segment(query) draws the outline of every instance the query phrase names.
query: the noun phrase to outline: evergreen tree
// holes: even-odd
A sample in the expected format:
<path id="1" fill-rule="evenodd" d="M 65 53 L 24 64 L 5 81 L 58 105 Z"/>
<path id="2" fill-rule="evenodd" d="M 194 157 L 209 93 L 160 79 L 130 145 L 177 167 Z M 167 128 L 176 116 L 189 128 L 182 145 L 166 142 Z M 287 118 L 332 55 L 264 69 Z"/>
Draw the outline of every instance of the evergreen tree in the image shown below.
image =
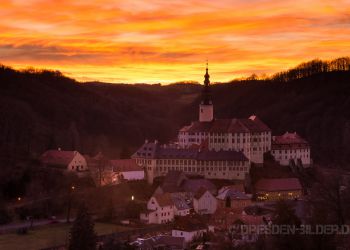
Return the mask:
<path id="1" fill-rule="evenodd" d="M 96 248 L 96 235 L 94 231 L 94 223 L 92 219 L 87 210 L 85 204 L 81 205 L 78 211 L 76 219 L 70 231 L 69 248 L 69 250 L 95 250 Z"/>

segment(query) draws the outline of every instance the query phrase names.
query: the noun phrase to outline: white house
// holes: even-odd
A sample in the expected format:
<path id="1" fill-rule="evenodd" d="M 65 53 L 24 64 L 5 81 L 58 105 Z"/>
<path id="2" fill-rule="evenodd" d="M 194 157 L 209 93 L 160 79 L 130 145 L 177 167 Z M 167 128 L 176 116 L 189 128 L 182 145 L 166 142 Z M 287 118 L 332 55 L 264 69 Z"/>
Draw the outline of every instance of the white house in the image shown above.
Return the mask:
<path id="1" fill-rule="evenodd" d="M 215 231 L 213 226 L 209 226 L 208 223 L 203 220 L 203 218 L 197 215 L 188 215 L 190 216 L 182 217 L 177 219 L 173 229 L 172 230 L 172 236 L 177 237 L 183 237 L 185 238 L 185 242 L 187 243 L 191 241 L 195 238 L 197 237 L 197 238 L 201 237 L 206 233 Z"/>
<path id="2" fill-rule="evenodd" d="M 282 165 L 289 165 L 290 161 L 294 161 L 297 165 L 299 161 L 304 167 L 309 167 L 311 164 L 310 147 L 307 141 L 300 137 L 296 132 L 292 133 L 287 132 L 280 136 L 273 136 L 272 140 L 271 153 L 274 157 L 276 161 L 277 161 Z"/>
<path id="3" fill-rule="evenodd" d="M 194 195 L 193 203 L 193 207 L 196 213 L 201 214 L 214 214 L 217 208 L 217 200 L 213 195 L 213 194 L 206 189 L 202 188 Z"/>
<path id="4" fill-rule="evenodd" d="M 62 169 L 69 171 L 83 172 L 88 170 L 88 168 L 86 160 L 78 151 L 66 151 L 59 149 L 57 150 L 49 150 L 45 152 L 41 155 L 39 159 L 41 163 L 45 166 Z"/>
<path id="5" fill-rule="evenodd" d="M 119 182 L 124 180 L 128 181 L 135 180 L 143 180 L 145 177 L 143 168 L 137 164 L 136 163 L 135 159 L 119 159 L 115 160 L 110 160 L 110 164 L 113 170 L 113 171 L 117 176 Z"/>
<path id="6" fill-rule="evenodd" d="M 147 204 L 147 210 L 140 213 L 140 220 L 146 223 L 151 224 L 162 224 L 170 222 L 174 220 L 175 213 L 174 212 L 174 206 L 175 206 L 172 198 L 170 194 L 168 193 L 164 193 L 166 194 L 154 195 L 150 198 L 150 199 Z"/>

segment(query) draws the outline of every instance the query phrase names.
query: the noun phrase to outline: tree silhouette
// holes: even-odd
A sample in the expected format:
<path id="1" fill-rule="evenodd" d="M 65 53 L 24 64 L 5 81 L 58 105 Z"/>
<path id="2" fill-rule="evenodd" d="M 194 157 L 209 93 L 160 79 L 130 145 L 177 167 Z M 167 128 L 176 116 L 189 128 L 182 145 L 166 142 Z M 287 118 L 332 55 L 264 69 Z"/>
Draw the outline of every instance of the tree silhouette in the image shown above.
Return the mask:
<path id="1" fill-rule="evenodd" d="M 94 223 L 92 219 L 87 210 L 86 206 L 83 203 L 79 208 L 76 219 L 70 231 L 69 248 L 69 250 L 95 250 L 96 248 L 96 235 L 94 231 Z"/>

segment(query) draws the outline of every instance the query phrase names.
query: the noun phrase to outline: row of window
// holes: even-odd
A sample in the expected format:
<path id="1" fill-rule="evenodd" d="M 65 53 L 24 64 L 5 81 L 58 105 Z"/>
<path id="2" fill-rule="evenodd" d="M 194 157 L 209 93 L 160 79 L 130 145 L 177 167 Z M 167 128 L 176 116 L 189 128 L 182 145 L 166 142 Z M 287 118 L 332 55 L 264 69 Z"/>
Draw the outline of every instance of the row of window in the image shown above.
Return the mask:
<path id="1" fill-rule="evenodd" d="M 285 160 L 290 159 L 297 159 L 301 158 L 301 159 L 305 158 L 309 158 L 309 156 L 307 153 L 306 155 L 302 155 L 298 157 L 296 156 L 289 156 L 285 155 L 284 157 L 282 156 L 276 156 L 277 161 L 278 160 L 282 160 L 284 158 Z"/>
<path id="2" fill-rule="evenodd" d="M 166 167 L 158 166 L 154 169 L 157 171 L 161 171 L 160 172 L 164 171 L 168 171 L 175 170 L 189 172 L 195 172 L 214 171 L 224 171 L 228 170 L 229 171 L 248 171 L 248 167 L 247 166 L 239 167 L 198 167 Z"/>
<path id="3" fill-rule="evenodd" d="M 297 153 L 297 149 L 293 149 L 295 150 L 272 150 L 273 155 L 274 154 L 279 154 L 277 153 L 281 154 L 283 153 L 288 154 Z M 307 154 L 309 151 L 309 149 L 298 149 L 299 152 L 304 153 L 306 152 Z"/>
<path id="4" fill-rule="evenodd" d="M 261 142 L 268 142 L 271 140 L 267 137 L 260 137 L 258 138 L 241 138 L 243 139 L 237 138 L 238 139 L 232 138 L 232 143 L 238 143 Z M 229 143 L 229 138 L 221 138 L 213 137 L 215 138 L 210 137 L 210 143 Z"/>
<path id="5" fill-rule="evenodd" d="M 263 132 L 245 133 L 214 133 L 198 132 L 192 133 L 184 132 L 180 132 L 179 135 L 186 135 L 186 134 L 190 136 L 204 136 L 202 137 L 211 136 L 221 136 L 226 137 L 230 134 L 233 136 L 238 137 L 242 137 L 251 135 L 256 136 L 268 136 L 269 134 L 269 132 Z"/>
<path id="6" fill-rule="evenodd" d="M 180 159 L 157 159 L 156 162 L 157 165 L 193 165 L 198 166 L 196 165 L 211 166 L 242 166 L 244 165 L 244 161 L 200 161 L 185 159 L 184 160 Z"/>
<path id="7" fill-rule="evenodd" d="M 84 166 L 80 165 L 82 166 L 72 166 L 71 169 L 74 170 L 74 169 L 79 170 L 83 170 L 84 168 Z"/>

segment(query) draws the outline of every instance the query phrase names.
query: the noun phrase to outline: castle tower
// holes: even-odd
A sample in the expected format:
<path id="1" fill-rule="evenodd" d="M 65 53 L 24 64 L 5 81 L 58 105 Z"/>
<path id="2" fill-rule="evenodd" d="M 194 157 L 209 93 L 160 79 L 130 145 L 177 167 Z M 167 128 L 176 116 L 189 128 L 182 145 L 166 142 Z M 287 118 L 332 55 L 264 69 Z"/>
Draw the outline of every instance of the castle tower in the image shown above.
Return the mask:
<path id="1" fill-rule="evenodd" d="M 199 107 L 199 121 L 202 122 L 211 122 L 213 119 L 213 106 L 211 98 L 210 82 L 209 78 L 210 78 L 208 71 L 208 63 L 207 61 L 206 69 L 206 73 L 204 76 L 204 86 L 202 92 L 202 100 Z"/>

